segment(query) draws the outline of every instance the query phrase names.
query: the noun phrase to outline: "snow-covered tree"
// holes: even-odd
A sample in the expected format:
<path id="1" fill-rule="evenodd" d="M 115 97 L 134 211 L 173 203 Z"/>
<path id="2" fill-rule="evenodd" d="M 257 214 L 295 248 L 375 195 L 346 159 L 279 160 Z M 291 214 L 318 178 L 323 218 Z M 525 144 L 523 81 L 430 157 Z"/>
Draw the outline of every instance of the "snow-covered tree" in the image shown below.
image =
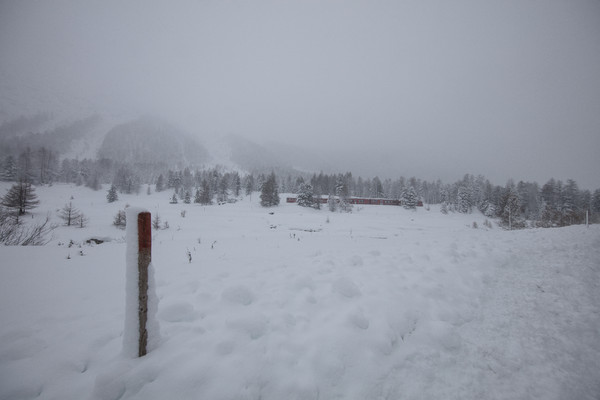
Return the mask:
<path id="1" fill-rule="evenodd" d="M 112 184 L 107 193 L 107 196 L 106 196 L 108 203 L 111 203 L 117 201 L 118 199 L 117 189 L 115 185 L 113 184 Z"/>
<path id="2" fill-rule="evenodd" d="M 189 191 L 189 190 L 185 192 L 184 196 L 184 200 L 183 200 L 185 204 L 190 204 L 191 202 L 191 195 Z"/>
<path id="3" fill-rule="evenodd" d="M 255 189 L 255 182 L 254 177 L 251 173 L 244 178 L 244 183 L 245 193 L 247 196 L 252 194 L 252 193 Z"/>
<path id="4" fill-rule="evenodd" d="M 203 205 L 208 205 L 212 204 L 212 194 L 209 183 L 206 179 L 203 179 L 203 180 L 201 184 L 200 192 L 199 203 Z"/>
<path id="5" fill-rule="evenodd" d="M 448 205 L 445 200 L 441 204 L 440 209 L 441 213 L 446 214 L 448 214 Z"/>
<path id="6" fill-rule="evenodd" d="M 160 192 L 164 190 L 164 178 L 162 174 L 160 174 L 157 179 L 156 182 L 155 192 Z"/>
<path id="7" fill-rule="evenodd" d="M 457 208 L 458 212 L 463 213 L 471 213 L 472 207 L 471 195 L 470 191 L 467 187 L 463 186 L 459 186 L 457 194 Z"/>
<path id="8" fill-rule="evenodd" d="M 328 203 L 327 201 L 329 211 L 334 212 L 337 210 L 337 201 L 335 197 L 331 194 L 330 194 L 328 198 Z"/>
<path id="9" fill-rule="evenodd" d="M 600 221 L 600 189 L 596 189 L 593 193 L 590 206 L 592 215 L 592 219 L 594 222 L 599 221 Z"/>
<path id="10" fill-rule="evenodd" d="M 416 191 L 414 187 L 412 186 L 407 187 L 402 194 L 402 199 L 401 197 L 402 204 L 405 209 L 411 209 L 416 210 L 418 199 Z"/>
<path id="11" fill-rule="evenodd" d="M 18 175 L 18 171 L 17 164 L 14 157 L 12 155 L 8 155 L 4 161 L 3 165 L 0 179 L 4 181 L 16 181 Z"/>
<path id="12" fill-rule="evenodd" d="M 313 196 L 313 188 L 311 184 L 307 183 L 303 183 L 300 187 L 300 190 L 298 194 L 297 203 L 299 206 L 306 207 L 315 207 L 315 200 Z"/>
<path id="13" fill-rule="evenodd" d="M 372 183 L 372 188 L 371 193 L 373 197 L 378 198 L 383 198 L 384 196 L 384 191 L 382 183 L 380 179 L 377 176 L 373 178 Z"/>
<path id="14" fill-rule="evenodd" d="M 123 210 L 119 210 L 115 216 L 113 220 L 113 225 L 120 229 L 125 229 L 126 225 L 126 212 Z"/>
<path id="15" fill-rule="evenodd" d="M 261 200 L 261 205 L 264 207 L 270 207 L 278 205 L 280 201 L 279 197 L 278 188 L 274 172 L 272 172 L 262 185 L 261 194 L 260 196 Z"/>
<path id="16" fill-rule="evenodd" d="M 178 204 L 178 198 L 176 193 L 174 192 L 170 200 L 170 204 Z"/>
<path id="17" fill-rule="evenodd" d="M 517 192 L 513 186 L 509 186 L 506 191 L 503 211 L 501 216 L 503 224 L 510 229 L 522 228 L 525 226 L 525 222 L 522 218 L 520 212 L 521 206 L 519 197 Z"/>

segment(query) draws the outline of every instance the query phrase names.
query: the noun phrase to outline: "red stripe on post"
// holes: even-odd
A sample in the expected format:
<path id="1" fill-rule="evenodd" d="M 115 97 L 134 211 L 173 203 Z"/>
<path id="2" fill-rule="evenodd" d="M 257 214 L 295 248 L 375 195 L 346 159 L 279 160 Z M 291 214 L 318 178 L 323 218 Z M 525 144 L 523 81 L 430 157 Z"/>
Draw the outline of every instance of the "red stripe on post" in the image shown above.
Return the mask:
<path id="1" fill-rule="evenodd" d="M 142 212 L 138 214 L 138 240 L 139 250 L 146 249 L 151 249 L 151 240 L 152 242 L 151 233 L 151 216 L 150 212 Z"/>

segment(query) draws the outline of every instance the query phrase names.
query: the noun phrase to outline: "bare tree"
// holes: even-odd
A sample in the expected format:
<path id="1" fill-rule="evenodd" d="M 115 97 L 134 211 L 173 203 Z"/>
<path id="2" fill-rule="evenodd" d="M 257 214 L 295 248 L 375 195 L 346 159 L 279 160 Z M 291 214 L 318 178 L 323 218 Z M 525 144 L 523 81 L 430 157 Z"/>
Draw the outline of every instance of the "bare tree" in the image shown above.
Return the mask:
<path id="1" fill-rule="evenodd" d="M 70 226 L 76 223 L 76 221 L 80 223 L 79 219 L 82 215 L 78 209 L 73 206 L 71 202 L 67 203 L 59 212 L 59 217 L 65 221 L 65 226 Z"/>
<path id="2" fill-rule="evenodd" d="M 50 240 L 49 235 L 56 227 L 56 225 L 50 223 L 50 219 L 48 215 L 42 224 L 35 224 L 25 227 L 15 221 L 11 214 L 7 209 L 0 207 L 0 243 L 7 245 L 45 245 Z"/>

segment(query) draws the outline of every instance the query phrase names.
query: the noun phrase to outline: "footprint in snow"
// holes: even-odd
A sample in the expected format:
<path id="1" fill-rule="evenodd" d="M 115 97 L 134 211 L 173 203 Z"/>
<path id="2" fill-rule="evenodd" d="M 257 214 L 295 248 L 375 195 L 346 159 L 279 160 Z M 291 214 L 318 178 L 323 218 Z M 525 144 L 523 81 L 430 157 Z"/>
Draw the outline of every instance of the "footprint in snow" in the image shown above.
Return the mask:
<path id="1" fill-rule="evenodd" d="M 343 277 L 333 282 L 333 290 L 343 296 L 348 298 L 352 298 L 360 296 L 361 292 L 357 285 L 352 281 L 347 278 Z"/>
<path id="2" fill-rule="evenodd" d="M 196 319 L 197 315 L 192 304 L 185 302 L 179 302 L 167 306 L 160 310 L 158 314 L 159 319 L 169 322 L 179 322 L 192 321 Z"/>
<path id="3" fill-rule="evenodd" d="M 242 285 L 238 285 L 240 286 L 235 286 L 224 289 L 222 293 L 222 299 L 228 302 L 235 303 L 247 306 L 253 303 L 255 299 L 255 295 L 250 289 Z"/>

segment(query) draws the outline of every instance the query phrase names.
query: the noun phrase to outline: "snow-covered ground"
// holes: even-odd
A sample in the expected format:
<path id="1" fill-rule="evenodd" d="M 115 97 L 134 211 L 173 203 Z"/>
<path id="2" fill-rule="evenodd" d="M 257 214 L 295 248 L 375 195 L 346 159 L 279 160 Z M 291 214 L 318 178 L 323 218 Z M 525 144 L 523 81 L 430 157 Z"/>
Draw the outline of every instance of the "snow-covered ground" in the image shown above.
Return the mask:
<path id="1" fill-rule="evenodd" d="M 106 192 L 64 185 L 36 188 L 42 204 L 33 214 L 40 218 L 50 211 L 57 222 L 56 211 L 69 201 L 91 219 L 86 228 L 59 227 L 52 241 L 44 247 L 0 247 L 0 399 L 501 399 L 600 399 L 600 226 L 512 231 L 484 228 L 482 215 L 442 215 L 436 207 L 411 212 L 394 206 L 364 206 L 347 215 L 307 209 L 284 203 L 270 210 L 259 206 L 257 193 L 235 204 L 205 207 L 192 204 L 168 204 L 171 192 L 125 196 L 115 203 L 106 203 Z M 170 229 L 154 231 L 153 257 L 159 302 L 160 344 L 144 358 L 131 359 L 122 355 L 125 301 L 125 232 L 112 226 L 113 216 L 127 204 L 146 208 L 169 222 Z M 89 237 L 111 239 L 103 244 L 84 244 Z M 9 185 L 1 184 L 1 194 Z"/>

